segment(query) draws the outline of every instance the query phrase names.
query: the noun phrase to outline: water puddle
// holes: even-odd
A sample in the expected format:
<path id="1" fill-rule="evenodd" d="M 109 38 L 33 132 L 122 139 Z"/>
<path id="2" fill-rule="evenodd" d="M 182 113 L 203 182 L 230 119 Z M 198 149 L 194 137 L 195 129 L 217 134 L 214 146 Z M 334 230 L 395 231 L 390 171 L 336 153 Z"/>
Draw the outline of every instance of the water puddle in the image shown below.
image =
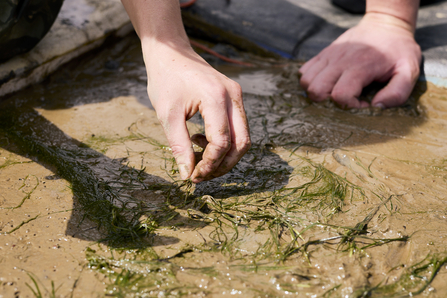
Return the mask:
<path id="1" fill-rule="evenodd" d="M 310 103 L 300 88 L 296 74 L 297 64 L 263 60 L 254 69 L 222 64 L 215 67 L 241 83 L 254 146 L 233 170 L 225 176 L 195 185 L 180 181 L 176 166 L 160 125 L 146 95 L 145 74 L 137 38 L 131 36 L 66 66 L 42 83 L 0 101 L 0 297 L 33 296 L 82 297 L 116 296 L 121 297 L 400 297 L 413 296 L 444 297 L 447 292 L 445 281 L 447 270 L 447 89 L 420 82 L 405 107 L 383 111 L 371 109 L 352 111 L 341 110 L 329 102 L 320 104 Z M 188 123 L 191 134 L 203 131 L 200 116 Z"/>

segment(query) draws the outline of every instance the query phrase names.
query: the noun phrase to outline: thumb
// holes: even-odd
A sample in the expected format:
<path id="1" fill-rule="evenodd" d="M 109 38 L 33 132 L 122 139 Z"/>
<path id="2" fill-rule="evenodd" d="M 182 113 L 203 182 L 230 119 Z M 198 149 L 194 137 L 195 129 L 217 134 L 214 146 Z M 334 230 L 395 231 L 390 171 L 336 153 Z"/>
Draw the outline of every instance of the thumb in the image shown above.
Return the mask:
<path id="1" fill-rule="evenodd" d="M 174 117 L 168 117 L 168 121 L 160 121 L 163 127 L 171 149 L 174 157 L 178 166 L 179 172 L 182 180 L 184 180 L 190 177 L 194 169 L 195 161 L 194 153 L 186 124 L 186 120 L 182 117 L 178 117 L 178 115 L 171 115 Z"/>

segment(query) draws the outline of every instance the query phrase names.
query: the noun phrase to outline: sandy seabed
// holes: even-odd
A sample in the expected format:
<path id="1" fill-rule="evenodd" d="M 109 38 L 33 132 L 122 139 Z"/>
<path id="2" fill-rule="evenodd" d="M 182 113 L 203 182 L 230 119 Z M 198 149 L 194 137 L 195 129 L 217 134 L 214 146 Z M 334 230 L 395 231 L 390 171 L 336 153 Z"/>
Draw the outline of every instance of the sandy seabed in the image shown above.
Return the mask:
<path id="1" fill-rule="evenodd" d="M 181 182 L 161 127 L 145 95 L 145 74 L 136 37 L 128 37 L 111 47 L 71 63 L 42 83 L 2 100 L 0 106 L 0 297 L 178 297 L 290 297 L 399 297 L 419 294 L 430 297 L 446 297 L 447 251 L 447 90 L 420 81 L 406 107 L 384 111 L 376 110 L 343 111 L 330 103 L 311 104 L 297 84 L 296 64 L 272 71 L 266 66 L 252 69 L 217 66 L 243 85 L 245 105 L 250 123 L 253 147 L 232 172 L 220 178 L 194 186 Z M 199 116 L 188 123 L 191 134 L 204 131 Z"/>

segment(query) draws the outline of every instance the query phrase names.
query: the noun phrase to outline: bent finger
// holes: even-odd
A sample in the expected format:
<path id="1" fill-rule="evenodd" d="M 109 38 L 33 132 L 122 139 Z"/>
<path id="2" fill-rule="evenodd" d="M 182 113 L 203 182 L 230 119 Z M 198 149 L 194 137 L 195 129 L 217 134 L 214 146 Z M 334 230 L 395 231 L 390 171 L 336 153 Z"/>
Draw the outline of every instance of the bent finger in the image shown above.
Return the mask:
<path id="1" fill-rule="evenodd" d="M 413 78 L 410 72 L 406 71 L 400 71 L 394 75 L 386 86 L 380 91 L 376 94 L 372 101 L 372 105 L 377 107 L 386 108 L 394 107 L 399 106 L 406 102 L 410 95 L 415 85 L 417 78 Z"/>
<path id="2" fill-rule="evenodd" d="M 363 88 L 371 83 L 373 79 L 372 77 L 359 69 L 355 69 L 348 71 L 344 72 L 336 83 L 331 93 L 331 97 L 333 101 L 337 103 L 340 107 L 345 108 L 362 108 L 370 106 L 366 101 L 360 101 L 359 98 L 362 92 Z"/>

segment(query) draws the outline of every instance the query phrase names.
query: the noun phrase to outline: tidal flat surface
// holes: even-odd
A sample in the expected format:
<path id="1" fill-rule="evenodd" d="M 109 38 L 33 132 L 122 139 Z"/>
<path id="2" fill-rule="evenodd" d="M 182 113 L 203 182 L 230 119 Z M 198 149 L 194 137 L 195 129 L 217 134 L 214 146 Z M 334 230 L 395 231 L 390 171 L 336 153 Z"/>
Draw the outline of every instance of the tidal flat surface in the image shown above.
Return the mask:
<path id="1" fill-rule="evenodd" d="M 251 68 L 216 63 L 217 68 L 241 83 L 254 146 L 233 170 L 225 176 L 196 185 L 180 180 L 176 165 L 146 93 L 146 76 L 137 37 L 131 36 L 67 65 L 42 83 L 0 100 L 0 297 L 388 297 L 446 297 L 447 290 L 447 90 L 421 81 L 404 107 L 383 111 L 371 109 L 344 111 L 329 102 L 318 104 L 310 103 L 298 83 L 297 72 L 300 64 L 259 58 L 242 54 L 237 57 L 258 65 Z M 204 131 L 200 117 L 194 117 L 188 125 L 191 134 Z"/>

